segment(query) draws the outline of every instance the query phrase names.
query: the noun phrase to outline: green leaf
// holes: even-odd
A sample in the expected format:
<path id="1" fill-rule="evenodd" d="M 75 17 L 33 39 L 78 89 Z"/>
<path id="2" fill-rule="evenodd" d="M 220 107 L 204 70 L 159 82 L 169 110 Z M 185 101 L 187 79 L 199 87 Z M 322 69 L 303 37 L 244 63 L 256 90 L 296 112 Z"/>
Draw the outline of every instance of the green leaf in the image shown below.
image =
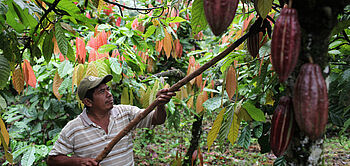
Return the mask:
<path id="1" fill-rule="evenodd" d="M 6 109 L 7 108 L 7 104 L 5 99 L 0 95 L 0 109 Z"/>
<path id="2" fill-rule="evenodd" d="M 204 11 L 203 2 L 203 0 L 194 0 L 192 7 L 192 9 L 191 14 L 192 12 L 191 25 L 193 34 L 196 34 L 202 30 L 204 30 L 206 29 L 208 24 L 207 23 Z"/>
<path id="3" fill-rule="evenodd" d="M 45 40 L 44 38 L 44 43 L 42 45 L 42 49 L 45 61 L 48 63 L 50 62 L 53 52 L 54 48 L 54 43 L 52 41 L 53 35 L 53 31 L 50 31 L 50 33 L 46 35 Z"/>
<path id="4" fill-rule="evenodd" d="M 21 161 L 21 165 L 24 166 L 32 166 L 35 160 L 35 147 L 32 145 L 30 145 L 30 147 L 24 154 Z"/>
<path id="5" fill-rule="evenodd" d="M 260 138 L 263 132 L 263 125 L 259 125 L 253 129 L 254 136 L 257 138 Z"/>
<path id="6" fill-rule="evenodd" d="M 273 164 L 275 166 L 285 166 L 286 165 L 286 161 L 284 157 L 285 156 L 281 156 L 277 158 L 276 159 Z"/>
<path id="7" fill-rule="evenodd" d="M 21 23 L 23 23 L 24 26 L 27 27 L 29 26 L 31 29 L 34 29 L 38 22 L 36 20 L 30 13 L 29 15 L 29 10 L 30 9 L 26 8 L 24 10 L 18 6 L 18 5 L 14 3 L 16 2 L 13 2 L 13 6 L 15 11 L 16 12 L 19 19 Z"/>
<path id="8" fill-rule="evenodd" d="M 107 52 L 108 53 L 112 50 L 116 49 L 118 47 L 116 45 L 108 44 L 104 44 L 106 45 L 102 45 L 98 50 L 99 53 L 106 53 Z"/>
<path id="9" fill-rule="evenodd" d="M 340 33 L 341 32 L 345 29 L 348 29 L 346 28 L 350 27 L 350 20 L 345 20 L 338 22 L 336 26 L 333 28 L 332 32 L 332 36 L 333 36 Z"/>
<path id="10" fill-rule="evenodd" d="M 338 50 L 331 50 L 327 52 L 329 53 L 328 54 L 334 55 L 338 55 L 342 53 Z"/>
<path id="11" fill-rule="evenodd" d="M 220 129 L 223 119 L 223 117 L 226 111 L 226 107 L 222 109 L 219 113 L 216 119 L 213 124 L 212 128 L 209 132 L 208 134 L 207 141 L 208 151 L 209 151 L 211 146 L 216 138 Z"/>
<path id="12" fill-rule="evenodd" d="M 69 42 L 67 45 L 68 50 L 67 51 L 67 55 L 66 56 L 70 62 L 74 62 L 75 60 L 75 53 L 71 45 L 70 44 Z"/>
<path id="13" fill-rule="evenodd" d="M 10 74 L 10 66 L 8 61 L 4 56 L 0 55 L 0 89 L 4 88 L 7 84 Z"/>
<path id="14" fill-rule="evenodd" d="M 264 20 L 270 11 L 272 7 L 272 4 L 273 0 L 258 0 L 256 1 L 255 1 L 254 5 L 257 12 Z"/>
<path id="15" fill-rule="evenodd" d="M 64 31 L 59 22 L 55 24 L 55 33 L 56 31 L 55 35 L 57 42 L 58 47 L 61 53 L 65 56 L 67 55 L 68 49 L 68 44 L 69 44 L 64 32 Z"/>
<path id="16" fill-rule="evenodd" d="M 166 22 L 171 23 L 175 23 L 179 22 L 180 23 L 186 21 L 187 21 L 187 20 L 181 17 L 170 17 L 168 18 L 167 18 Z"/>
<path id="17" fill-rule="evenodd" d="M 348 69 L 344 71 L 342 75 L 343 82 L 344 81 L 348 81 L 350 78 L 350 69 Z"/>
<path id="18" fill-rule="evenodd" d="M 154 33 L 156 30 L 156 26 L 152 25 L 148 27 L 146 32 L 143 36 L 144 38 L 148 38 L 149 37 L 153 34 L 154 34 Z"/>
<path id="19" fill-rule="evenodd" d="M 65 78 L 59 87 L 58 90 L 59 94 L 65 94 L 68 89 L 69 89 L 71 88 L 67 88 L 71 85 L 72 85 L 72 79 L 70 78 L 66 78 L 66 80 Z"/>
<path id="20" fill-rule="evenodd" d="M 20 20 L 15 10 L 15 6 L 14 6 L 15 4 L 11 1 L 13 0 L 9 1 L 8 2 L 8 12 L 6 13 L 6 17 L 7 19 L 6 20 L 7 24 L 11 26 L 13 28 L 18 32 L 23 32 L 25 28 L 25 26 L 20 22 L 16 20 Z"/>
<path id="21" fill-rule="evenodd" d="M 125 42 L 126 38 L 126 36 L 123 36 L 119 38 L 115 43 L 118 45 L 119 45 Z"/>
<path id="22" fill-rule="evenodd" d="M 71 74 L 72 74 L 73 70 L 74 70 L 73 65 L 68 61 L 67 60 L 63 61 L 60 65 L 59 63 L 58 69 L 58 73 L 60 77 L 60 78 L 64 78 L 66 75 Z"/>
<path id="23" fill-rule="evenodd" d="M 120 63 L 119 63 L 117 58 L 110 58 L 109 61 L 110 63 L 110 67 L 113 72 L 118 75 L 120 75 L 122 73 L 122 69 Z"/>
<path id="24" fill-rule="evenodd" d="M 243 104 L 243 108 L 246 109 L 246 110 L 251 117 L 253 119 L 257 121 L 261 121 L 264 122 L 266 121 L 263 111 L 257 108 L 252 104 L 248 101 Z"/>
<path id="25" fill-rule="evenodd" d="M 247 125 L 242 131 L 238 141 L 238 144 L 242 146 L 243 148 L 248 149 L 249 145 L 250 147 L 251 134 L 249 125 Z"/>
<path id="26" fill-rule="evenodd" d="M 214 97 L 212 98 L 211 98 L 207 100 L 203 103 L 203 107 L 209 111 L 213 111 L 219 108 L 220 108 L 221 104 L 221 99 L 223 98 L 219 97 Z M 223 102 L 225 102 L 224 100 Z"/>

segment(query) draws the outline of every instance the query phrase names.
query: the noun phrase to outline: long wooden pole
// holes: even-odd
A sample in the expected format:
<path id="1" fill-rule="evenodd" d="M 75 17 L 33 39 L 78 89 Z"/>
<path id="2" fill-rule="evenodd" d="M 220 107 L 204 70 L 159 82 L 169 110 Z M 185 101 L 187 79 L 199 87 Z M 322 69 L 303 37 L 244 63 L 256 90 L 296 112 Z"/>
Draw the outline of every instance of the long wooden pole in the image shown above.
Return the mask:
<path id="1" fill-rule="evenodd" d="M 250 31 L 247 33 L 232 44 L 226 49 L 218 55 L 208 62 L 187 76 L 182 79 L 172 86 L 169 89 L 170 92 L 174 92 L 178 90 L 184 85 L 188 83 L 191 80 L 199 75 L 207 69 L 209 68 L 218 62 L 225 57 L 237 47 L 241 44 L 247 39 L 251 32 Z M 159 104 L 159 100 L 155 100 L 140 114 L 127 125 L 124 129 L 119 132 L 97 157 L 95 160 L 100 163 L 109 153 L 115 145 L 117 143 L 134 127 L 144 118 Z"/>

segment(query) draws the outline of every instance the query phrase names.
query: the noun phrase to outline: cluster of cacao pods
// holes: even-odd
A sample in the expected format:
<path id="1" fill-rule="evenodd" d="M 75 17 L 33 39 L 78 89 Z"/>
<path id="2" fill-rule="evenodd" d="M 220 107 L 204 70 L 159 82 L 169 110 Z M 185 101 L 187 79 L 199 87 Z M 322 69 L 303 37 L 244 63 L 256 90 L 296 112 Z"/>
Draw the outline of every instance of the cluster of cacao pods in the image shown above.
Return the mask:
<path id="1" fill-rule="evenodd" d="M 300 49 L 301 32 L 296 9 L 285 7 L 281 11 L 279 16 L 276 21 L 273 32 L 271 44 L 271 60 L 273 68 L 277 74 L 279 78 L 280 82 L 285 82 L 292 71 L 293 71 L 297 63 Z"/>
<path id="2" fill-rule="evenodd" d="M 291 139 L 292 138 L 295 124 L 292 107 L 293 107 L 291 99 L 287 96 L 284 96 L 280 98 L 279 103 L 274 112 L 272 119 L 271 131 L 270 136 L 270 145 L 271 149 L 275 155 L 276 156 L 278 157 L 282 155 L 287 149 L 290 143 Z"/>
<path id="3" fill-rule="evenodd" d="M 320 65 L 314 64 L 311 59 L 311 63 L 307 63 L 302 65 L 294 86 L 292 103 L 288 97 L 282 97 L 273 115 L 270 139 L 270 145 L 273 152 L 276 156 L 282 155 L 287 148 L 292 137 L 292 133 L 289 132 L 293 130 L 293 114 L 296 123 L 301 131 L 312 140 L 315 140 L 321 137 L 325 129 L 328 118 L 328 97 L 326 85 Z M 271 60 L 273 68 L 277 74 L 280 82 L 285 82 L 292 71 L 293 71 L 297 63 L 300 49 L 300 44 L 301 36 L 300 27 L 298 20 L 297 12 L 295 9 L 284 7 L 276 21 L 271 42 Z"/>
<path id="4" fill-rule="evenodd" d="M 214 35 L 218 36 L 224 32 L 232 22 L 236 12 L 239 0 L 205 0 L 203 1 L 205 16 L 210 28 L 212 31 Z"/>

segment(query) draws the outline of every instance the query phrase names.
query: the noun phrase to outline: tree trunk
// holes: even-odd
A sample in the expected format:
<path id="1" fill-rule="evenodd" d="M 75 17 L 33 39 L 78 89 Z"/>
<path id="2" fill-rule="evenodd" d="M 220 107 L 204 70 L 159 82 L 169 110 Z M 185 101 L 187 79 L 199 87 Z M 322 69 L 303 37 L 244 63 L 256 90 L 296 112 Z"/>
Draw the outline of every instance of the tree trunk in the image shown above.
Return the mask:
<path id="1" fill-rule="evenodd" d="M 191 165 L 192 157 L 192 153 L 193 155 L 194 151 L 198 149 L 199 140 L 200 140 L 202 132 L 202 124 L 203 116 L 198 116 L 194 115 L 196 120 L 196 121 L 193 122 L 192 127 L 192 138 L 190 143 L 190 147 L 189 147 L 185 157 L 185 159 L 183 163 L 183 166 L 187 166 Z M 195 162 L 194 160 L 194 165 L 196 165 Z"/>
<path id="2" fill-rule="evenodd" d="M 302 32 L 301 50 L 300 52 L 298 64 L 291 78 L 288 82 L 288 87 L 293 90 L 294 83 L 299 72 L 301 65 L 310 61 L 308 57 L 312 57 L 314 63 L 319 64 L 322 69 L 329 69 L 328 46 L 332 31 L 337 22 L 337 16 L 342 12 L 344 8 L 350 2 L 347 0 L 332 1 L 324 0 L 320 1 L 314 0 L 308 0 L 304 1 L 293 1 L 293 8 L 297 9 Z M 287 153 L 286 158 L 288 165 L 322 165 L 323 157 L 323 137 L 313 142 L 298 129 L 296 129 L 292 141 L 291 146 Z M 329 70 L 324 70 L 324 77 L 328 77 Z"/>

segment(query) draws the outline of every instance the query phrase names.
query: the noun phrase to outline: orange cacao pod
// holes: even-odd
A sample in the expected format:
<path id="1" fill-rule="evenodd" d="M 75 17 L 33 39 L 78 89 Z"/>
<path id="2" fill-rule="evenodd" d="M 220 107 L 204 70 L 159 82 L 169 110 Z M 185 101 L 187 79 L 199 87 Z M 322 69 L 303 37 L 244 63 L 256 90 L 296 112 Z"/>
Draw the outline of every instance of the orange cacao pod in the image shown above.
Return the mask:
<path id="1" fill-rule="evenodd" d="M 239 0 L 205 0 L 203 1 L 205 16 L 210 28 L 214 34 L 214 35 L 218 36 L 224 32 L 232 22 L 235 15 Z"/>
<path id="2" fill-rule="evenodd" d="M 300 47 L 301 34 L 300 27 L 298 20 L 298 17 L 296 9 L 288 8 L 286 7 L 281 10 L 280 16 L 277 19 L 274 27 L 271 44 L 271 55 L 272 65 L 276 73 L 278 74 L 280 82 L 284 82 L 288 77 L 293 70 L 296 65 L 298 59 Z"/>
<path id="3" fill-rule="evenodd" d="M 293 135 L 294 127 L 295 124 L 293 115 L 292 106 L 292 102 L 290 98 L 291 97 L 284 96 L 282 98 L 281 96 L 279 103 L 274 112 L 272 119 L 271 131 L 270 136 L 270 145 L 271 149 L 275 155 L 276 156 L 278 157 L 282 155 L 287 149 L 290 143 L 291 139 Z"/>
<path id="4" fill-rule="evenodd" d="M 321 68 L 317 64 L 307 63 L 302 66 L 299 74 L 295 83 L 293 99 L 294 113 L 296 121 L 301 131 L 303 131 L 310 139 L 315 140 L 320 137 L 323 133 L 325 129 L 327 123 L 328 117 L 328 97 L 326 84 L 322 74 Z"/>

